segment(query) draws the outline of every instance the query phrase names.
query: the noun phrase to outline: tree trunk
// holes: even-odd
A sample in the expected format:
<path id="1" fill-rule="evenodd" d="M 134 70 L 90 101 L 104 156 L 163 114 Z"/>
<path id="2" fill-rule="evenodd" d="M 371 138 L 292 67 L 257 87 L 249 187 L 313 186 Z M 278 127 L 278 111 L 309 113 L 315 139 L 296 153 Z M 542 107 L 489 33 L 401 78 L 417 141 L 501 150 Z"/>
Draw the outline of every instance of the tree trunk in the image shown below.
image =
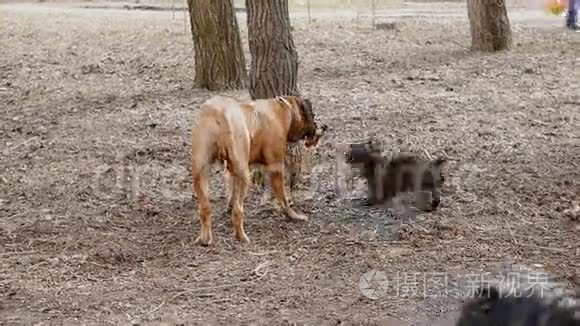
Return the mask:
<path id="1" fill-rule="evenodd" d="M 195 86 L 213 91 L 217 90 L 246 88 L 247 84 L 247 75 L 244 55 L 242 49 L 238 25 L 233 6 L 232 0 L 187 0 L 188 4 L 195 52 Z"/>
<path id="2" fill-rule="evenodd" d="M 471 39 L 472 37 L 471 50 L 476 51 L 490 52 L 510 49 L 512 44 L 512 37 L 510 23 L 507 12 L 505 0 L 467 0 L 468 14 L 470 25 Z"/>
<path id="3" fill-rule="evenodd" d="M 288 7 L 288 0 L 246 0 L 249 45 L 251 56 L 250 83 L 249 92 L 252 99 L 267 98 L 284 95 L 298 95 L 296 83 L 298 68 L 298 57 L 292 37 Z"/>
<path id="4" fill-rule="evenodd" d="M 299 95 L 297 87 L 298 57 L 291 32 L 291 27 L 288 6 L 288 0 L 246 0 L 249 47 L 252 58 L 249 79 L 249 92 L 252 99 L 269 98 L 285 95 Z M 286 152 L 286 168 L 291 191 L 301 180 L 302 165 L 304 152 L 301 145 L 289 143 Z M 258 175 L 256 180 L 264 181 L 263 176 Z"/>

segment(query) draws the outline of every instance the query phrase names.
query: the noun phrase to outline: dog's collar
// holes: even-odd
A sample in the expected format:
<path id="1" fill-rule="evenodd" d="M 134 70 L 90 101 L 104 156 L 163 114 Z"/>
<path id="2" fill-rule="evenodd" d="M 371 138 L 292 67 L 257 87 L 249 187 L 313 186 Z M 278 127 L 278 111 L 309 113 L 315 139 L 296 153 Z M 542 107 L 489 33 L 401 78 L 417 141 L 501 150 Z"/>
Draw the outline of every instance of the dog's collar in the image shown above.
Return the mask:
<path id="1" fill-rule="evenodd" d="M 287 100 L 283 97 L 281 96 L 276 97 L 277 100 L 282 102 L 283 103 L 290 109 L 292 108 L 292 106 L 288 100 Z"/>

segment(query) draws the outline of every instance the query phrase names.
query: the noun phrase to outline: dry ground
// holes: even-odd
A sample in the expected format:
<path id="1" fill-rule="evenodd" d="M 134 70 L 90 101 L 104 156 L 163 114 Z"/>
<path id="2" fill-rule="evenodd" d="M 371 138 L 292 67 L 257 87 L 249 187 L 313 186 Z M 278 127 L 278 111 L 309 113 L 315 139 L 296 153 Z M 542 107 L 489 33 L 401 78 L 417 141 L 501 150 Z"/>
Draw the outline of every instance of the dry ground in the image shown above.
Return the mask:
<path id="1" fill-rule="evenodd" d="M 121 324 L 164 321 L 191 324 L 376 324 L 388 317 L 414 322 L 433 320 L 458 308 L 462 297 L 395 296 L 369 300 L 359 290 L 360 275 L 370 270 L 385 271 L 390 279 L 398 272 L 447 272 L 453 289 L 466 274 L 493 271 L 500 262 L 546 270 L 572 287 L 580 285 L 579 224 L 565 213 L 579 197 L 580 119 L 579 35 L 562 30 L 563 19 L 540 25 L 516 21 L 514 51 L 489 55 L 470 53 L 466 19 L 400 20 L 398 31 L 374 31 L 345 20 L 338 22 L 318 21 L 309 26 L 297 20 L 294 35 L 300 58 L 300 87 L 312 99 L 319 118 L 333 129 L 312 158 L 318 170 L 308 183 L 312 195 L 293 200 L 311 219 L 306 223 L 288 222 L 254 190 L 246 203 L 249 246 L 233 242 L 229 217 L 223 215 L 219 175 L 214 176 L 214 247 L 206 248 L 191 245 L 199 226 L 188 173 L 191 117 L 199 104 L 213 94 L 193 88 L 192 43 L 181 13 L 173 21 L 171 13 L 85 9 L 53 9 L 48 5 L 40 7 L 0 7 L 0 152 L 0 324 Z M 386 211 L 359 207 L 360 185 L 345 192 L 336 186 L 341 171 L 333 159 L 342 144 L 363 140 L 368 131 L 377 132 L 392 150 L 406 149 L 451 157 L 441 210 L 416 217 L 399 229 L 402 220 Z M 247 98 L 245 90 L 227 94 Z M 242 19 L 244 45 L 247 49 L 246 28 Z"/>

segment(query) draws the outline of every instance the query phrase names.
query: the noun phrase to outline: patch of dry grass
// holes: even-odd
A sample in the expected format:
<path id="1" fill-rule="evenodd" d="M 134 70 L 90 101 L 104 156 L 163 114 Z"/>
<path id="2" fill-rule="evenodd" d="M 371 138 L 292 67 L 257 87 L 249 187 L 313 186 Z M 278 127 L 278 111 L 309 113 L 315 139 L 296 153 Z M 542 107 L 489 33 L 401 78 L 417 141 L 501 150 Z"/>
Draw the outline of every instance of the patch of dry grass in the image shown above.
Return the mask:
<path id="1" fill-rule="evenodd" d="M 211 189 L 215 202 L 214 248 L 203 248 L 191 245 L 199 224 L 188 173 L 190 120 L 197 105 L 214 94 L 193 88 L 193 51 L 188 29 L 170 13 L 68 9 L 1 9 L 0 18 L 0 99 L 4 116 L 0 128 L 0 240 L 3 244 L 0 254 L 0 320 L 20 323 L 33 322 L 118 324 L 141 320 L 196 323 L 283 322 L 378 322 L 388 315 L 407 320 L 432 319 L 458 306 L 460 298 L 425 299 L 421 297 L 368 300 L 358 290 L 360 276 L 371 269 L 382 270 L 391 276 L 399 272 L 448 272 L 452 279 L 490 269 L 507 259 L 524 266 L 539 264 L 572 286 L 578 285 L 580 247 L 578 243 L 579 225 L 565 212 L 579 196 L 580 118 L 578 87 L 578 61 L 573 59 L 579 41 L 574 33 L 515 24 L 516 47 L 510 52 L 488 55 L 468 53 L 468 23 L 447 18 L 435 23 L 401 19 L 398 31 L 375 31 L 349 22 L 296 24 L 294 35 L 300 58 L 300 88 L 312 101 L 320 120 L 331 127 L 325 142 L 312 156 L 317 165 L 309 186 L 315 195 L 293 201 L 312 218 L 308 223 L 288 223 L 254 191 L 246 202 L 248 236 L 254 241 L 246 247 L 233 242 L 229 217 L 222 215 L 221 178 L 213 178 Z M 335 155 L 343 144 L 363 140 L 369 130 L 379 134 L 390 150 L 409 150 L 453 157 L 440 211 L 422 215 L 401 228 L 401 222 L 389 212 L 357 206 L 351 199 L 361 194 L 360 188 L 349 189 L 344 197 L 337 193 Z M 256 267 L 268 263 L 268 273 L 256 281 Z M 228 96 L 247 97 L 246 91 L 228 92 Z M 241 21 L 244 46 L 247 50 L 246 29 Z M 395 234 L 401 236 L 399 241 L 384 241 Z"/>

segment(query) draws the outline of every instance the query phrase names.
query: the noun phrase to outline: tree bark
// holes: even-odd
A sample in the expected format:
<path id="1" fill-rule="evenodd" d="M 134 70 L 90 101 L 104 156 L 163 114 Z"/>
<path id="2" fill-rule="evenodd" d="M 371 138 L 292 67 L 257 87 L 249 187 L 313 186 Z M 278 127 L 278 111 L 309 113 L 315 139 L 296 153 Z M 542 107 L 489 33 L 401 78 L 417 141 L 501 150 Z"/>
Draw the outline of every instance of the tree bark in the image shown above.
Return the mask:
<path id="1" fill-rule="evenodd" d="M 300 95 L 297 88 L 298 56 L 291 32 L 291 27 L 288 6 L 288 0 L 246 0 L 249 47 L 252 58 L 249 79 L 249 92 L 252 99 L 269 98 L 286 95 Z M 301 181 L 302 165 L 304 152 L 300 143 L 289 143 L 286 150 L 286 168 L 291 191 Z M 264 177 L 260 174 L 254 177 L 264 183 Z"/>
<path id="2" fill-rule="evenodd" d="M 472 40 L 471 45 L 471 51 L 491 52 L 510 49 L 512 44 L 512 36 L 510 23 L 507 12 L 505 0 L 467 0 L 467 5 L 471 36 Z"/>
<path id="3" fill-rule="evenodd" d="M 249 78 L 250 83 L 249 90 L 250 95 L 253 99 L 268 98 L 285 95 L 298 95 L 297 85 L 298 57 L 292 37 L 288 7 L 288 0 L 246 0 L 246 4 L 248 28 L 249 47 L 252 58 Z"/>
<path id="4" fill-rule="evenodd" d="M 237 19 L 235 14 L 232 0 L 187 0 L 188 4 L 195 52 L 195 87 L 204 88 L 214 91 L 228 89 L 238 89 L 247 87 L 247 74 L 244 55 L 241 44 Z"/>

